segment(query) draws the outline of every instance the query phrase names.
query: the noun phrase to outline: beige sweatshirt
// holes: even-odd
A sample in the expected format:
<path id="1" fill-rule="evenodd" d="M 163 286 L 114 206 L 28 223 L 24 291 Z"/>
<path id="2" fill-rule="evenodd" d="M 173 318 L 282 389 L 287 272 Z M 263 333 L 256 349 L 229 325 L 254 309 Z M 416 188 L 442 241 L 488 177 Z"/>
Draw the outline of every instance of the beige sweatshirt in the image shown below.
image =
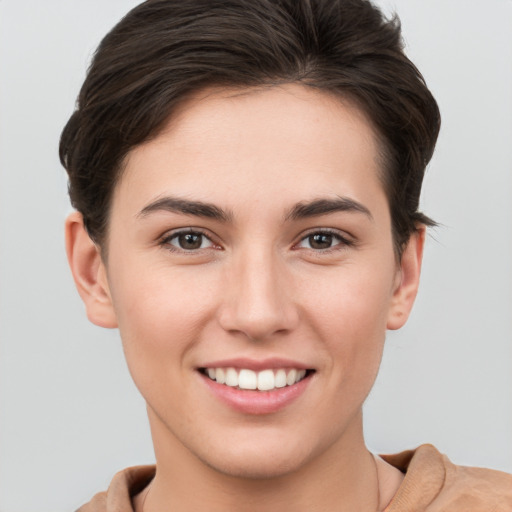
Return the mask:
<path id="1" fill-rule="evenodd" d="M 457 466 L 451 463 L 447 457 L 441 454 L 431 445 L 423 445 L 416 449 L 393 455 L 382 455 L 383 459 L 405 473 L 405 477 L 398 491 L 384 512 L 512 512 L 512 475 L 497 471 L 479 468 Z M 97 494 L 91 501 L 80 508 L 77 512 L 133 512 L 131 497 L 140 492 L 151 480 L 155 473 L 155 466 L 139 466 L 126 469 L 116 474 L 109 487 L 108 491 Z"/>

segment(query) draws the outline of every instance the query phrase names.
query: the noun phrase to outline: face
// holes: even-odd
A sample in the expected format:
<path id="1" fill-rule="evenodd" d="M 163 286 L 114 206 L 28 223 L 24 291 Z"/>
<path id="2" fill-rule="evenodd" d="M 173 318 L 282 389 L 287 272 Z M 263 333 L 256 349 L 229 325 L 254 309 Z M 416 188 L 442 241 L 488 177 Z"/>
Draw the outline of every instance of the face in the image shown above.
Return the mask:
<path id="1" fill-rule="evenodd" d="M 131 152 L 114 195 L 108 237 L 108 258 L 99 264 L 98 281 L 106 292 L 101 306 L 88 305 L 90 319 L 104 325 L 119 325 L 129 369 L 148 406 L 157 457 L 168 446 L 222 473 L 255 477 L 274 476 L 293 471 L 361 441 L 361 406 L 375 379 L 381 357 L 386 328 L 397 328 L 405 321 L 414 297 L 417 277 L 395 259 L 388 203 L 379 178 L 378 146 L 371 125 L 357 109 L 323 93 L 293 85 L 240 92 L 213 89 L 188 101 L 159 136 Z M 420 250 L 416 246 L 403 256 L 417 268 Z"/>

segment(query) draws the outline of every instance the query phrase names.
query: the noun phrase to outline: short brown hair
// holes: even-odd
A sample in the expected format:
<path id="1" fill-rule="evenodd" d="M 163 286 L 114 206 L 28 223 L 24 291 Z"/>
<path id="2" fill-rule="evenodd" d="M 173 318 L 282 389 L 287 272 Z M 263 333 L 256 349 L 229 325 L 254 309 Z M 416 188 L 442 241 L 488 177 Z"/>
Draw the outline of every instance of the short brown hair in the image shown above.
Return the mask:
<path id="1" fill-rule="evenodd" d="M 430 219 L 418 211 L 421 187 L 426 166 L 432 156 L 440 125 L 439 110 L 419 71 L 404 53 L 399 19 L 395 16 L 388 20 L 369 0 L 148 0 L 132 10 L 109 32 L 98 47 L 79 95 L 76 108 L 63 131 L 60 144 L 60 158 L 69 175 L 69 191 L 72 204 L 82 214 L 90 237 L 101 246 L 105 240 L 113 191 L 122 171 L 123 160 L 130 150 L 158 135 L 176 106 L 192 93 L 210 86 L 249 87 L 293 82 L 316 88 L 355 102 L 372 122 L 383 144 L 383 184 L 389 202 L 395 247 L 398 255 L 419 224 L 434 225 Z"/>

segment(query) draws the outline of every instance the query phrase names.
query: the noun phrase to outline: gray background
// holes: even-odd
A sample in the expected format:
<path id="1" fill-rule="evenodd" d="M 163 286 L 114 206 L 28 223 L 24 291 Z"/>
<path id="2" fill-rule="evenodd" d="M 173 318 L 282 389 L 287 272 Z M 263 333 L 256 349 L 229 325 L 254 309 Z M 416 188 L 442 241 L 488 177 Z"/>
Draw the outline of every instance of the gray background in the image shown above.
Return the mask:
<path id="1" fill-rule="evenodd" d="M 71 111 L 93 49 L 107 30 L 136 2 L 125 0 L 0 0 L 0 489 L 0 512 L 71 511 L 107 485 L 114 472 L 129 465 L 152 462 L 152 451 L 144 406 L 125 368 L 117 333 L 89 325 L 68 271 L 64 253 L 63 222 L 70 209 L 66 195 L 66 180 L 57 158 L 58 136 Z M 409 324 L 399 333 L 390 333 L 380 376 L 366 407 L 366 435 L 371 450 L 390 453 L 431 441 L 458 463 L 489 466 L 512 472 L 512 17 L 511 0 L 398 0 L 377 2 L 386 8 L 394 5 L 401 16 L 409 54 L 422 71 L 439 102 L 443 116 L 443 127 L 436 155 L 428 170 L 423 200 L 424 211 L 443 224 L 427 242 L 421 293 Z"/>

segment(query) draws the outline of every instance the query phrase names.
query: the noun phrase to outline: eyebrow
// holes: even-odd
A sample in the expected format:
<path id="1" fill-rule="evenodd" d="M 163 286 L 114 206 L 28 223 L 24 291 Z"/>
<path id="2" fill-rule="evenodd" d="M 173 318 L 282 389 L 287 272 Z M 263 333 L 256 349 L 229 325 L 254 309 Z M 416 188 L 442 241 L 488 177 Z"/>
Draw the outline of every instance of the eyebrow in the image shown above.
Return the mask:
<path id="1" fill-rule="evenodd" d="M 373 221 L 373 217 L 369 209 L 362 204 L 350 198 L 339 196 L 335 198 L 323 198 L 317 199 L 307 202 L 301 202 L 297 204 L 286 214 L 285 219 L 288 220 L 296 220 L 319 216 L 336 212 L 346 212 L 361 213 L 363 214 Z"/>
<path id="2" fill-rule="evenodd" d="M 224 210 L 210 203 L 167 196 L 158 199 L 144 207 L 137 215 L 139 217 L 145 217 L 153 212 L 160 211 L 166 211 L 174 213 L 189 215 L 213 219 L 223 222 L 228 222 L 232 221 L 233 217 L 232 213 Z"/>
<path id="3" fill-rule="evenodd" d="M 232 212 L 224 210 L 216 205 L 209 203 L 168 196 L 157 199 L 146 206 L 137 214 L 137 217 L 145 217 L 151 213 L 159 211 L 163 211 L 212 219 L 225 223 L 232 222 L 234 217 Z M 304 219 L 328 214 L 336 212 L 347 212 L 362 213 L 373 221 L 373 217 L 369 209 L 360 203 L 350 198 L 339 196 L 335 198 L 321 198 L 306 202 L 300 202 L 293 206 L 284 216 L 285 221 Z"/>

